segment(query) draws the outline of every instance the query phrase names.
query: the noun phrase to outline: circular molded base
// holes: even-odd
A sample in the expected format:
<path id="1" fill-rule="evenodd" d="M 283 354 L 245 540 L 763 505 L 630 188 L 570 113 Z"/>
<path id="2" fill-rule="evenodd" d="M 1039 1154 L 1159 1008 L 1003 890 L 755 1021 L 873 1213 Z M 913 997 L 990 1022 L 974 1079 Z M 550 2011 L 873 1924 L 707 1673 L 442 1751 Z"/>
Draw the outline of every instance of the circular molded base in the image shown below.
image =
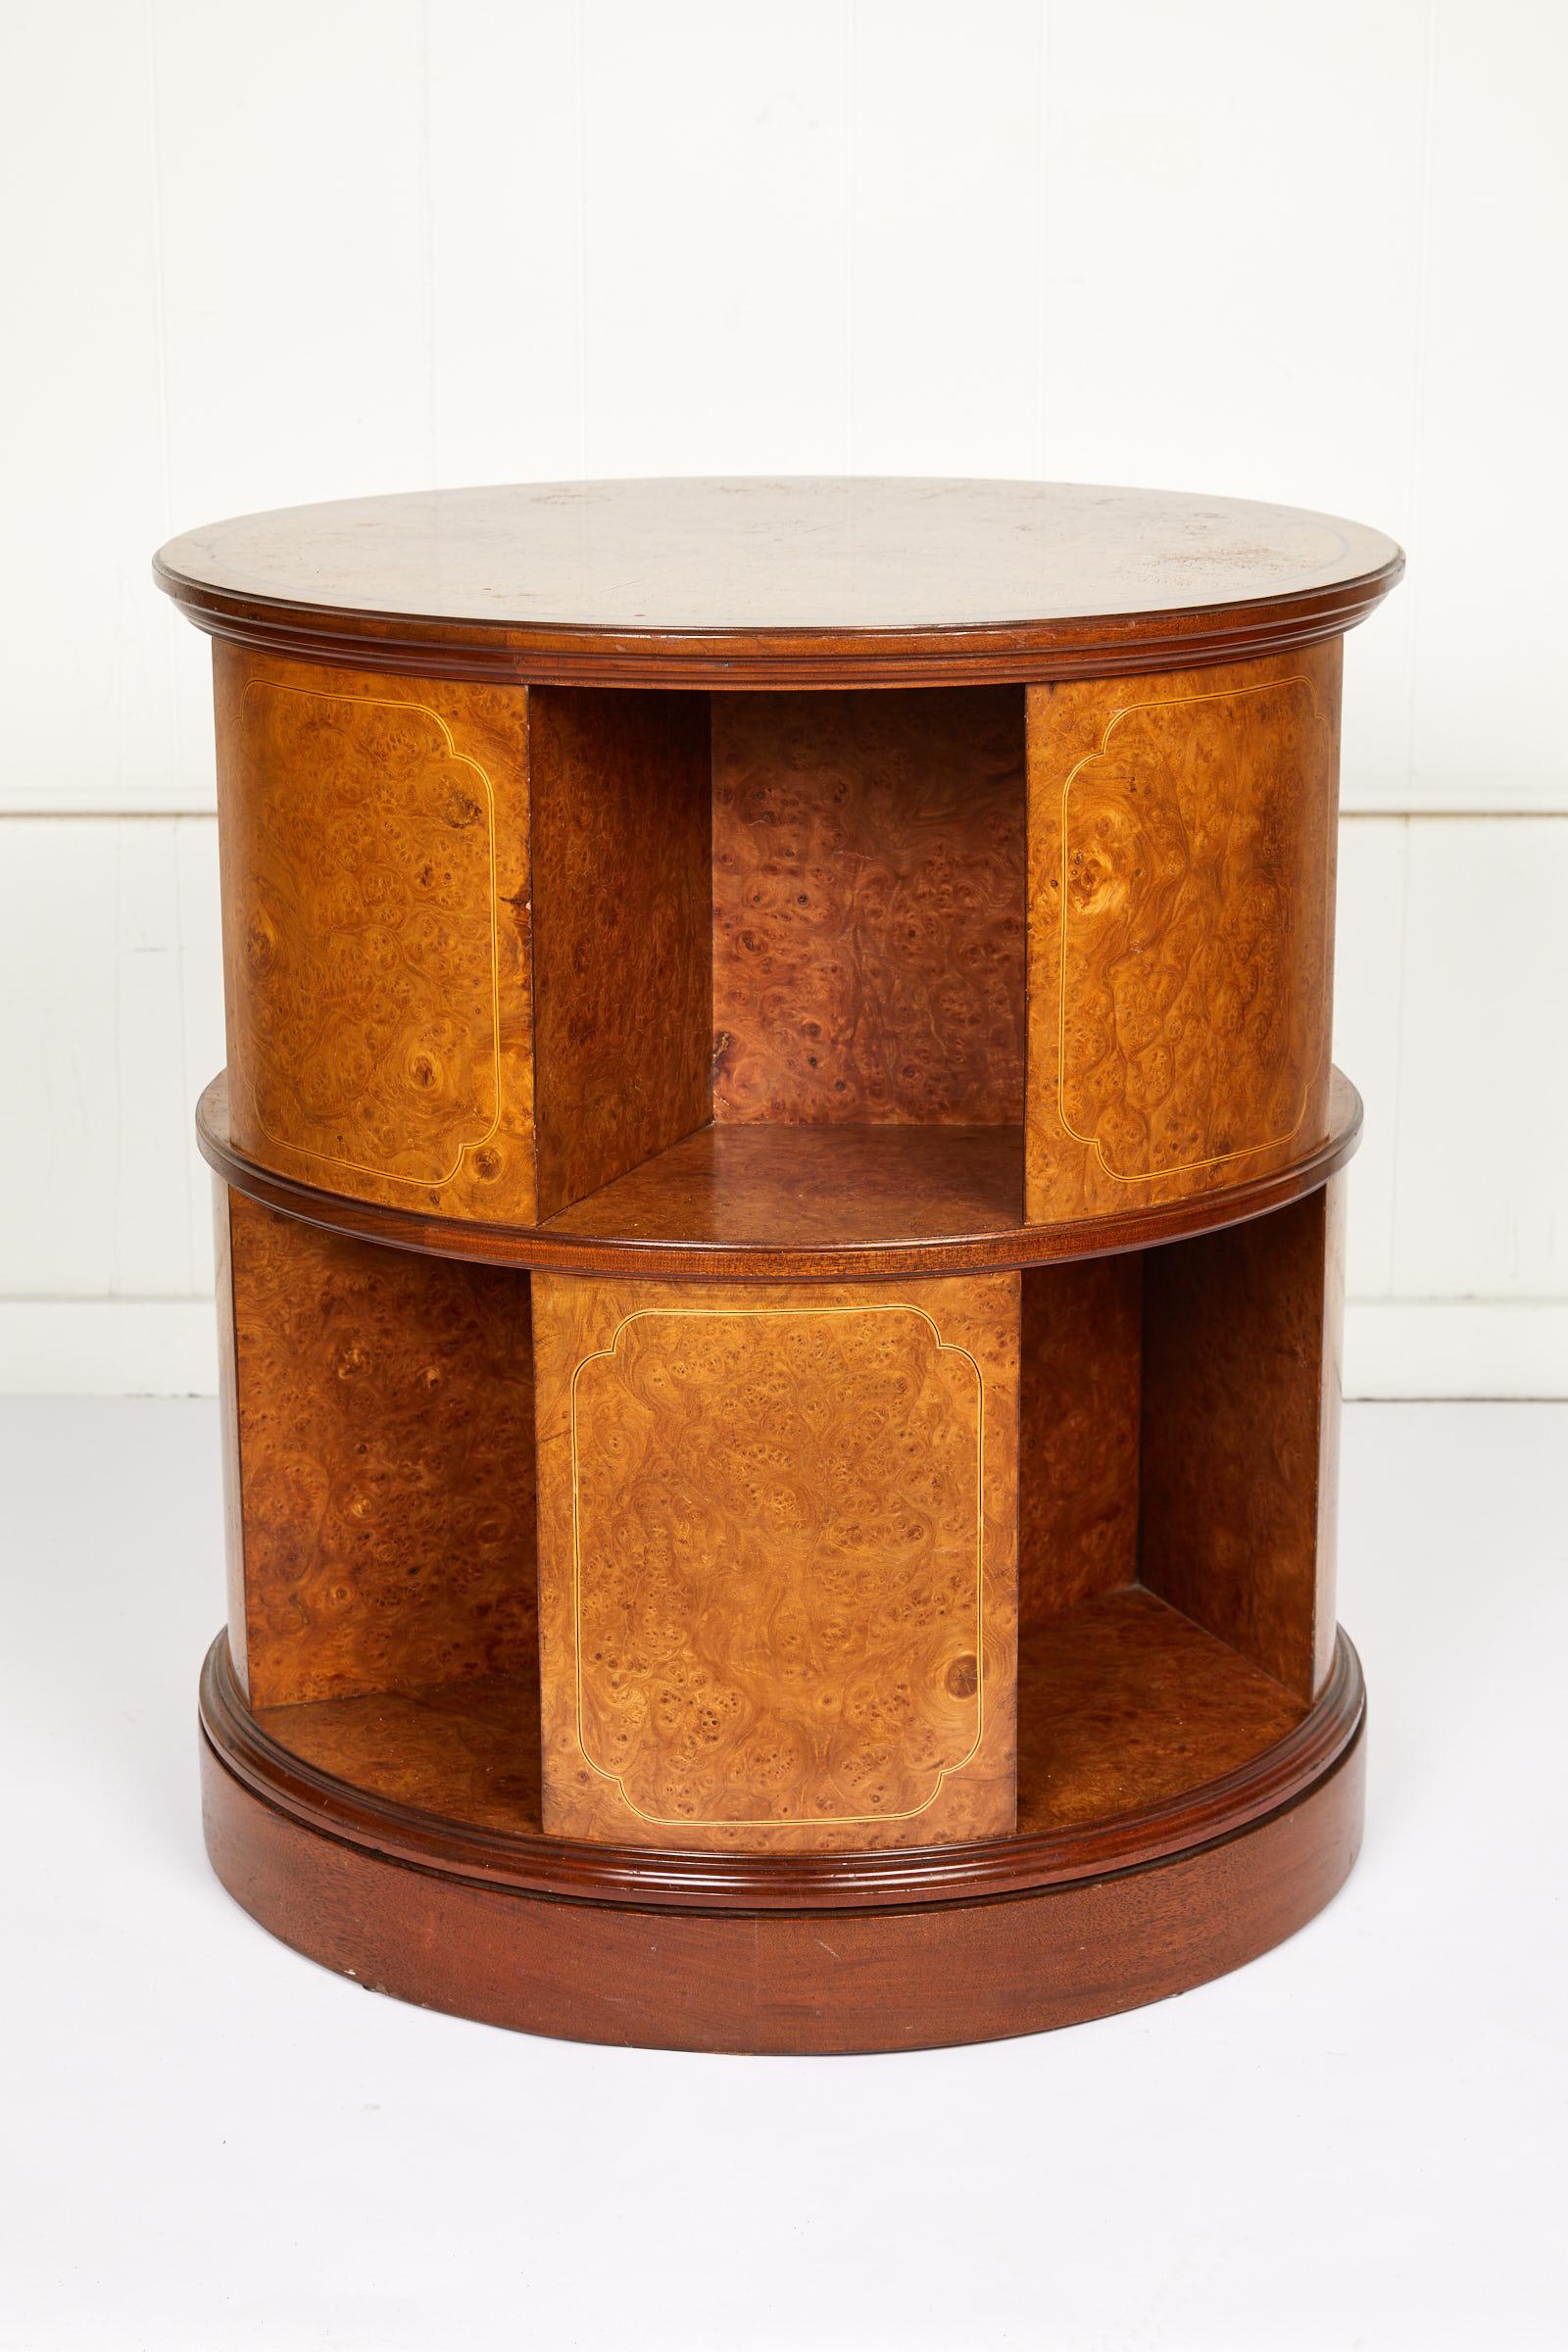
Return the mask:
<path id="1" fill-rule="evenodd" d="M 207 1848 L 220 1882 L 255 1919 L 293 1947 L 378 1992 L 514 2030 L 610 2044 L 750 2053 L 867 2052 L 981 2041 L 1046 2030 L 1147 2004 L 1227 1973 L 1272 1947 L 1315 1916 L 1347 1879 L 1360 1844 L 1364 1784 L 1363 1692 L 1354 1653 L 1342 1639 L 1338 1671 L 1302 1727 L 1243 1774 L 1191 1794 L 1194 1841 L 1172 1846 L 1169 1807 L 1151 1831 L 1152 1859 L 1063 1876 L 1065 1840 L 1054 1840 L 1048 1883 L 973 1899 L 910 1898 L 909 1853 L 858 1857 L 858 1900 L 794 1898 L 789 1908 L 738 1907 L 734 1891 L 692 1904 L 532 1891 L 500 1857 L 477 1854 L 464 1825 L 416 1815 L 424 1860 L 393 1853 L 359 1790 L 313 1773 L 308 1790 L 284 1752 L 247 1722 L 211 1665 L 204 1686 L 202 1759 Z M 998 1879 L 1027 1877 L 1040 1839 L 991 1841 Z M 1104 1824 L 1074 1834 L 1086 1853 L 1104 1849 Z M 864 1899 L 884 1863 L 889 1900 Z M 516 1839 L 517 1847 L 546 1852 L 556 1840 Z M 1271 1810 L 1255 1810 L 1262 1788 L 1278 1796 Z M 564 1867 L 586 1850 L 559 1843 Z M 450 1868 L 436 1857 L 450 1837 Z"/>

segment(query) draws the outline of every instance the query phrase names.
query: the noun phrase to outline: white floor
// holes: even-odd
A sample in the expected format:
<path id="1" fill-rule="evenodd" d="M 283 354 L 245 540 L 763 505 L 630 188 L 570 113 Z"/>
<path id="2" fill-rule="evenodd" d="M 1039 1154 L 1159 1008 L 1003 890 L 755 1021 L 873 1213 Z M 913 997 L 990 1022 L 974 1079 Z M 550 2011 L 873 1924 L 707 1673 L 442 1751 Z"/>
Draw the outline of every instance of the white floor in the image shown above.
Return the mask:
<path id="1" fill-rule="evenodd" d="M 1363 1859 L 1346 1893 L 1298 1938 L 1234 1978 L 1152 2010 L 1037 2040 L 907 2057 L 762 2062 L 614 2052 L 510 2036 L 368 1996 L 270 1940 L 216 1886 L 200 1850 L 194 1776 L 194 1672 L 221 1609 L 216 1423 L 211 1404 L 9 1400 L 0 1410 L 5 1872 L 0 2314 L 5 2352 L 209 2352 L 610 2347 L 616 2351 L 1056 2346 L 1067 2352 L 1503 2352 L 1567 2342 L 1562 2233 L 1568 2058 L 1563 1659 L 1568 1656 L 1567 1406 L 1359 1406 L 1348 1412 L 1341 1595 L 1373 1690 L 1370 1818 Z"/>

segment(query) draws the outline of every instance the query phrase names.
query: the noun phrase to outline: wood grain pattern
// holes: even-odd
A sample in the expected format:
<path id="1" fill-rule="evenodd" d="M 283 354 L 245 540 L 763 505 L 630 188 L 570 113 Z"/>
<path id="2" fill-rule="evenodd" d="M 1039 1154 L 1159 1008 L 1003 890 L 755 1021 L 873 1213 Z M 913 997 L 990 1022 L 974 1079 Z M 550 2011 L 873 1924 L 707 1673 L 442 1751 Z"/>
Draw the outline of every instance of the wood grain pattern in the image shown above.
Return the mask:
<path id="1" fill-rule="evenodd" d="M 213 1181 L 215 1290 L 223 1513 L 227 1640 L 237 1685 L 242 1696 L 250 1697 L 245 1574 L 245 1555 L 240 1458 L 229 1193 L 224 1183 Z"/>
<path id="2" fill-rule="evenodd" d="M 552 1236 L 600 1235 L 625 1242 L 703 1242 L 725 1248 L 762 1248 L 771 1251 L 1008 1232 L 1018 1227 L 1022 1209 L 1022 1129 L 1017 1126 L 714 1126 L 701 1130 L 551 1221 Z"/>
<path id="3" fill-rule="evenodd" d="M 1320 1692 L 1333 1669 L 1338 1636 L 1338 1554 L 1348 1187 L 1343 1179 L 1326 1184 L 1321 1194 L 1322 1321 L 1319 1339 L 1319 1424 L 1317 1436 L 1317 1505 L 1314 1549 L 1311 1689 Z"/>
<path id="4" fill-rule="evenodd" d="M 508 1273 L 408 1256 L 305 1226 L 232 1195 L 230 1213 L 249 1682 L 256 1705 L 423 1686 L 480 1672 L 531 1668 L 536 1649 L 532 1372 L 527 1280 Z"/>
<path id="5" fill-rule="evenodd" d="M 1386 537 L 1341 518 L 1210 496 L 1025 480 L 734 478 L 514 485 L 348 501 L 236 518 L 188 533 L 160 551 L 154 575 L 200 626 L 277 653 L 446 676 L 614 686 L 800 688 L 1010 682 L 1239 659 L 1341 633 L 1372 610 L 1403 570 L 1401 552 Z"/>
<path id="6" fill-rule="evenodd" d="M 1342 1196 L 1340 1180 L 1276 1214 L 1148 1256 L 1145 1273 L 1145 1317 L 1142 1576 L 1147 1586 L 1251 1659 L 1298 1697 L 1310 1697 L 1331 1666 L 1334 1638 L 1334 1515 L 1337 1469 Z"/>
<path id="7" fill-rule="evenodd" d="M 1027 1272 L 1023 1277 L 1020 1399 L 1019 1629 L 1023 1630 L 1088 1597 L 1132 1585 L 1137 1579 L 1143 1255 L 1129 1254 Z"/>
<path id="8" fill-rule="evenodd" d="M 398 1690 L 258 1707 L 256 1724 L 291 1754 L 358 1788 L 473 1828 L 538 1837 L 542 1833 L 538 1673 L 484 1673 Z"/>
<path id="9" fill-rule="evenodd" d="M 445 685 L 278 662 L 220 645 L 215 648 L 226 1006 L 234 1138 L 264 1165 L 355 1198 L 466 1217 L 534 1219 L 534 1182 L 525 697 L 521 690 Z"/>
<path id="10" fill-rule="evenodd" d="M 1322 1136 L 1328 1113 L 1341 648 L 1335 643 L 1290 658 L 1206 671 L 1031 689 L 1028 697 L 1030 800 L 1029 1064 L 1026 1210 L 1033 1222 L 1221 1188 L 1287 1163 Z"/>
<path id="11" fill-rule="evenodd" d="M 530 782 L 533 829 L 538 1214 L 546 1218 L 707 1122 L 710 1112 L 711 955 L 710 921 L 710 806 L 707 698 L 687 695 L 568 693 L 540 689 L 529 700 Z"/>
<path id="12" fill-rule="evenodd" d="M 1306 1713 L 1304 1704 L 1236 1650 L 1142 1588 L 1100 1592 L 1020 1632 L 1019 1835 L 1033 1835 L 1137 1816 L 1243 1770 L 1286 1739 Z"/>
<path id="13" fill-rule="evenodd" d="M 713 697 L 714 1117 L 720 1121 L 1017 1123 L 1022 1118 L 1024 826 L 1023 698 L 1006 688 L 960 692 Z"/>
<path id="14" fill-rule="evenodd" d="M 885 1290 L 628 1286 L 541 1277 L 534 1283 L 539 1418 L 541 1646 L 545 1826 L 556 1835 L 817 1851 L 1004 1833 L 1014 1820 L 1017 1280 L 995 1276 Z"/>

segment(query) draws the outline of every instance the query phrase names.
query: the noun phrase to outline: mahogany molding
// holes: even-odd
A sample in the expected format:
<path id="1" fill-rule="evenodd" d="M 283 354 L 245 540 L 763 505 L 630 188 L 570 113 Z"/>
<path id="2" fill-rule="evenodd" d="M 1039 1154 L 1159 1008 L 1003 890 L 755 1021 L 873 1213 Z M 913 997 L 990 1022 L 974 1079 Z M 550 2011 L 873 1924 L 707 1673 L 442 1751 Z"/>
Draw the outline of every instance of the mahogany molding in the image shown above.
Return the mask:
<path id="1" fill-rule="evenodd" d="M 1298 1726 L 1250 1763 L 1172 1801 L 1083 1829 L 947 1844 L 841 1853 L 696 1851 L 502 1833 L 458 1822 L 360 1789 L 290 1753 L 255 1721 L 237 1690 L 225 1635 L 216 1638 L 202 1671 L 199 1706 L 203 1737 L 224 1769 L 260 1798 L 316 1835 L 340 1839 L 391 1861 L 515 1893 L 649 1907 L 747 1911 L 922 1906 L 1014 1895 L 1147 1866 L 1234 1836 L 1289 1806 L 1335 1770 L 1360 1738 L 1365 1712 L 1364 1683 L 1356 1650 L 1341 1631 L 1329 1679 Z"/>
<path id="2" fill-rule="evenodd" d="M 1295 598 L 1257 600 L 1179 613 L 1146 612 L 1121 619 L 927 631 L 752 631 L 744 640 L 729 632 L 619 632 L 610 635 L 543 626 L 468 636 L 458 625 L 433 617 L 392 618 L 237 597 L 185 580 L 160 564 L 154 577 L 195 625 L 214 636 L 259 651 L 310 662 L 446 680 L 493 683 L 760 691 L 795 688 L 1026 684 L 1141 672 L 1152 667 L 1198 668 L 1283 653 L 1342 635 L 1367 617 L 1404 574 L 1401 553 L 1362 578 Z"/>
<path id="3" fill-rule="evenodd" d="M 153 575 L 199 628 L 257 650 L 315 662 L 492 683 L 749 689 L 1042 682 L 1259 658 L 1340 635 L 1367 615 L 1402 573 L 1403 554 L 1391 540 L 1349 520 L 1249 501 L 1092 485 L 982 480 L 804 477 L 521 484 L 346 501 L 229 519 L 187 532 L 159 551 Z"/>
<path id="4" fill-rule="evenodd" d="M 723 1276 L 757 1279 L 860 1280 L 1020 1268 L 1137 1250 L 1247 1222 L 1319 1188 L 1349 1160 L 1359 1146 L 1364 1108 L 1358 1091 L 1337 1068 L 1330 1089 L 1330 1132 L 1315 1150 L 1287 1167 L 1220 1191 L 1143 1209 L 1058 1224 L 1010 1226 L 994 1232 L 875 1244 L 791 1249 L 747 1242 L 717 1247 L 701 1239 L 654 1242 L 610 1235 L 601 1238 L 556 1227 L 494 1227 L 358 1201 L 271 1174 L 236 1152 L 228 1139 L 226 1077 L 220 1072 L 200 1097 L 195 1123 L 199 1150 L 214 1171 L 236 1191 L 289 1216 L 376 1243 L 430 1255 L 533 1269 L 664 1278 Z"/>

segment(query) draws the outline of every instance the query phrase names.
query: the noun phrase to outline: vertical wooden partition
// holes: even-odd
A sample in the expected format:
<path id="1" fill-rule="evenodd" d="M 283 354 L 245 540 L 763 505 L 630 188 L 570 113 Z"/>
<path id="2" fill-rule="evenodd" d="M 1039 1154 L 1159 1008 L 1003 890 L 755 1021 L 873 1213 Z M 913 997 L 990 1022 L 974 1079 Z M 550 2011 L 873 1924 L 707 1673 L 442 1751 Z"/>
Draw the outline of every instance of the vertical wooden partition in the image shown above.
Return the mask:
<path id="1" fill-rule="evenodd" d="M 1139 1574 L 1138 1497 L 1141 1432 L 1143 1256 L 1132 1253 L 1030 1270 L 1021 1279 L 1021 1452 L 1024 1468 L 1020 1498 L 1020 1620 L 1028 1628 L 1090 1597 L 1133 1586 Z"/>
<path id="2" fill-rule="evenodd" d="M 534 1392 L 527 1277 L 515 1273 L 392 1251 L 285 1217 L 232 1191 L 218 1201 L 226 1234 L 234 1353 L 225 1367 L 225 1408 L 239 1507 L 230 1527 L 231 1640 L 249 1701 L 259 1708 L 423 1690 L 479 1676 L 536 1673 Z"/>
<path id="3" fill-rule="evenodd" d="M 546 1219 L 707 1123 L 711 1115 L 710 1048 L 712 994 L 710 909 L 710 815 L 708 697 L 538 689 L 527 694 L 535 995 L 536 1122 L 539 1218 Z"/>
<path id="4" fill-rule="evenodd" d="M 1340 1334 L 1343 1289 L 1343 1186 L 1336 1181 L 1270 1216 L 1148 1255 L 1143 1513 L 1144 1578 L 1150 1588 L 1250 1659 L 1304 1702 L 1320 1690 L 1333 1667 Z"/>

